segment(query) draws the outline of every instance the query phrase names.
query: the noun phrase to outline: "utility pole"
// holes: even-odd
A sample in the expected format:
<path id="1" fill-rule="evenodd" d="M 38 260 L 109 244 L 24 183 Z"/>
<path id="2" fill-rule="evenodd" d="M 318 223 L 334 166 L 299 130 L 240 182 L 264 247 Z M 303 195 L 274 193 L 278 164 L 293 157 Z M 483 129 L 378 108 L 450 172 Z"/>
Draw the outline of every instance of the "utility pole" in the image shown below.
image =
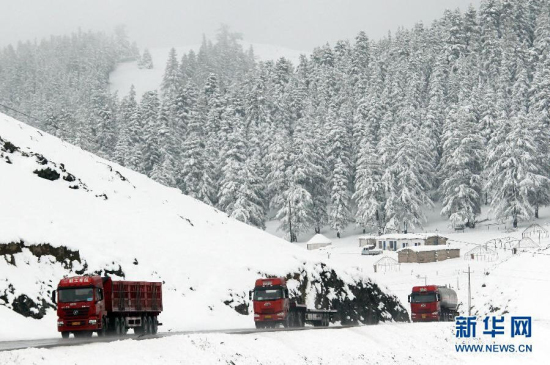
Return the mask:
<path id="1" fill-rule="evenodd" d="M 463 272 L 468 274 L 468 316 L 471 316 L 471 276 L 470 265 L 468 265 L 468 270 L 467 272 Z"/>
<path id="2" fill-rule="evenodd" d="M 420 276 L 418 273 L 417 278 L 419 278 L 419 279 L 423 278 L 425 282 L 425 286 L 427 286 L 427 275 L 423 276 Z"/>

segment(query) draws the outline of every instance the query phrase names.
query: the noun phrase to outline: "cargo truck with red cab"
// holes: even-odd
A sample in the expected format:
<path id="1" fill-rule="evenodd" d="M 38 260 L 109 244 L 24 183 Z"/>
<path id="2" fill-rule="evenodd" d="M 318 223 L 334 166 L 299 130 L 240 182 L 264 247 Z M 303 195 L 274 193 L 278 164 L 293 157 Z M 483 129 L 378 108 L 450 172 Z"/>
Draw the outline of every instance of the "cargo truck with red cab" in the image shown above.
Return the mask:
<path id="1" fill-rule="evenodd" d="M 297 301 L 289 298 L 289 292 L 285 278 L 269 278 L 267 279 L 256 279 L 254 290 L 249 292 L 249 298 L 253 301 L 254 319 L 256 328 L 273 328 L 280 325 L 284 327 L 304 327 L 306 323 L 310 323 L 316 326 L 328 326 L 336 310 L 312 309 L 308 309 L 306 305 L 297 303 Z"/>
<path id="2" fill-rule="evenodd" d="M 427 321 L 452 321 L 458 315 L 457 308 L 457 295 L 455 291 L 444 286 L 430 285 L 425 286 L 413 286 L 412 293 L 408 296 L 408 300 L 411 305 L 411 316 L 412 322 Z"/>
<path id="3" fill-rule="evenodd" d="M 159 326 L 158 315 L 163 311 L 162 293 L 162 282 L 130 281 L 114 281 L 110 277 L 90 276 L 64 277 L 59 283 L 57 289 L 52 292 L 52 301 L 57 304 L 57 327 L 63 338 L 68 338 L 71 332 L 76 337 L 89 337 L 95 332 L 100 336 L 125 334 L 129 328 L 133 328 L 135 333 L 142 334 L 156 334 Z"/>

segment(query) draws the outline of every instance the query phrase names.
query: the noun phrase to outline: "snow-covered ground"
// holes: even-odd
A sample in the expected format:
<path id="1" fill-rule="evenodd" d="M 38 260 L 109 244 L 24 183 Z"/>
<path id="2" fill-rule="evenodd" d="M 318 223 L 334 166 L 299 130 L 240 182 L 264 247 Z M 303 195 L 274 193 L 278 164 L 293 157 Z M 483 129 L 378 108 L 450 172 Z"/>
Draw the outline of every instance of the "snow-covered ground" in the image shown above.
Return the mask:
<path id="1" fill-rule="evenodd" d="M 487 353 L 477 354 L 456 352 L 455 345 L 462 343 L 452 337 L 454 328 L 451 323 L 426 323 L 422 324 L 391 324 L 343 329 L 267 333 L 240 335 L 214 334 L 196 334 L 141 341 L 127 340 L 110 343 L 48 349 L 34 349 L 0 352 L 0 364 L 56 364 L 60 363 L 97 364 L 209 364 L 277 364 L 328 364 L 405 364 L 409 365 L 418 364 L 545 364 L 549 352 L 547 348 L 548 327 L 539 328 L 532 342 L 533 353 Z M 518 345 L 522 340 L 512 341 Z"/>
<path id="2" fill-rule="evenodd" d="M 149 50 L 151 54 L 153 62 L 153 69 L 140 69 L 137 65 L 137 61 L 119 63 L 116 68 L 110 75 L 110 88 L 111 92 L 117 92 L 120 98 L 127 95 L 132 85 L 134 85 L 136 92 L 136 96 L 139 100 L 145 92 L 159 89 L 163 77 L 169 54 L 170 48 L 154 48 Z M 240 42 L 245 50 L 252 46 L 254 50 L 255 57 L 259 60 L 275 60 L 284 57 L 291 61 L 296 66 L 301 54 L 309 53 L 267 44 L 250 43 L 245 41 Z M 198 52 L 201 44 L 174 47 L 177 53 L 178 59 L 181 59 L 182 55 L 192 50 Z"/>

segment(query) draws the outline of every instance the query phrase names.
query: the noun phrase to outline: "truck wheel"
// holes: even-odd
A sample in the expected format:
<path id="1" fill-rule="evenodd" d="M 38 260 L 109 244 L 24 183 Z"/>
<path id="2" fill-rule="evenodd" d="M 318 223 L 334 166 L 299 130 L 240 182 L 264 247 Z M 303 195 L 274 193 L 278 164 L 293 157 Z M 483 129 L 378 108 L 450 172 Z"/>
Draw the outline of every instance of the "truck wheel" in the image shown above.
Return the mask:
<path id="1" fill-rule="evenodd" d="M 304 317 L 303 313 L 297 313 L 297 317 L 296 315 L 297 321 L 297 327 L 304 327 L 305 325 L 304 321 Z"/>
<path id="2" fill-rule="evenodd" d="M 262 323 L 260 322 L 255 322 L 255 325 L 256 329 L 263 329 L 264 327 Z"/>
<path id="3" fill-rule="evenodd" d="M 153 321 L 152 317 L 148 317 L 148 322 L 149 334 L 154 334 L 153 329 Z"/>
<path id="4" fill-rule="evenodd" d="M 122 332 L 121 329 L 121 323 L 119 317 L 115 318 L 114 327 L 115 327 L 115 331 L 114 331 L 116 336 L 120 336 Z"/>
<path id="5" fill-rule="evenodd" d="M 282 324 L 284 329 L 285 328 L 289 328 L 291 324 L 291 316 L 292 316 L 289 312 L 286 317 L 283 321 Z"/>
<path id="6" fill-rule="evenodd" d="M 107 330 L 107 334 L 110 336 L 115 336 L 116 334 L 116 323 L 115 318 L 107 318 L 106 321 Z"/>
<path id="7" fill-rule="evenodd" d="M 157 334 L 158 332 L 158 320 L 156 316 L 154 317 L 152 317 L 152 326 L 151 331 L 152 329 L 152 334 Z"/>
<path id="8" fill-rule="evenodd" d="M 150 331 L 148 317 L 144 316 L 142 319 L 143 333 L 147 335 L 148 333 L 149 335 Z"/>
<path id="9" fill-rule="evenodd" d="M 101 324 L 102 328 L 97 331 L 98 337 L 103 337 L 107 335 L 107 324 L 105 318 L 103 318 L 101 322 Z"/>
<path id="10" fill-rule="evenodd" d="M 63 339 L 68 339 L 70 334 L 71 333 L 67 331 L 63 331 L 62 333 L 61 331 L 61 335 Z"/>
<path id="11" fill-rule="evenodd" d="M 120 332 L 121 336 L 123 336 L 127 334 L 128 327 L 127 329 L 126 324 L 125 318 L 121 317 L 120 320 Z"/>

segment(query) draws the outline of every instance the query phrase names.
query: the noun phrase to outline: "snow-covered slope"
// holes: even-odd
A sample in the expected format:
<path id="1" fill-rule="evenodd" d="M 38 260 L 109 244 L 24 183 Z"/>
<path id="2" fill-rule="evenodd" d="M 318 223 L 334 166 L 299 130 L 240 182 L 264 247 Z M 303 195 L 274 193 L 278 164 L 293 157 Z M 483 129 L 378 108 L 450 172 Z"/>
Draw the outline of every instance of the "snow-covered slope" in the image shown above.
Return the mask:
<path id="1" fill-rule="evenodd" d="M 184 195 L 178 190 L 165 187 L 139 174 L 93 155 L 4 115 L 0 114 L 0 280 L 0 322 L 22 325 L 14 328 L 0 327 L 0 339 L 34 336 L 55 335 L 55 314 L 49 303 L 49 292 L 63 275 L 84 272 L 124 276 L 130 280 L 164 280 L 165 311 L 160 320 L 167 325 L 162 330 L 253 327 L 252 316 L 238 314 L 234 308 L 239 307 L 241 312 L 247 312 L 249 290 L 257 277 L 264 274 L 283 275 L 297 273 L 319 275 L 323 270 L 318 266 L 324 256 L 306 251 L 272 235 L 229 218 L 224 213 Z M 367 278 L 354 269 L 348 274 L 339 269 L 338 276 L 347 283 Z M 2 304 L 36 318 L 46 314 L 45 320 L 37 321 L 22 317 Z M 307 291 L 314 292 L 321 288 L 310 283 Z M 300 280 L 291 280 L 290 284 L 296 291 Z M 352 296 L 346 288 L 337 295 Z M 386 318 L 392 318 L 384 309 L 380 314 Z M 313 305 L 313 295 L 308 300 Z"/>
<path id="2" fill-rule="evenodd" d="M 127 95 L 132 85 L 134 85 L 136 92 L 136 96 L 139 100 L 143 94 L 148 91 L 157 90 L 160 86 L 168 59 L 170 48 L 154 48 L 149 50 L 151 54 L 153 62 L 153 69 L 140 69 L 137 65 L 137 61 L 119 63 L 116 68 L 110 75 L 110 88 L 111 92 L 117 92 L 120 97 Z M 252 43 L 242 41 L 243 48 L 248 49 L 251 45 L 254 49 L 254 53 L 258 60 L 276 60 L 282 57 L 289 59 L 295 66 L 297 63 L 301 54 L 307 54 L 307 53 L 273 45 Z M 174 47 L 179 59 L 184 54 L 192 50 L 199 52 L 200 44 L 193 45 Z"/>

